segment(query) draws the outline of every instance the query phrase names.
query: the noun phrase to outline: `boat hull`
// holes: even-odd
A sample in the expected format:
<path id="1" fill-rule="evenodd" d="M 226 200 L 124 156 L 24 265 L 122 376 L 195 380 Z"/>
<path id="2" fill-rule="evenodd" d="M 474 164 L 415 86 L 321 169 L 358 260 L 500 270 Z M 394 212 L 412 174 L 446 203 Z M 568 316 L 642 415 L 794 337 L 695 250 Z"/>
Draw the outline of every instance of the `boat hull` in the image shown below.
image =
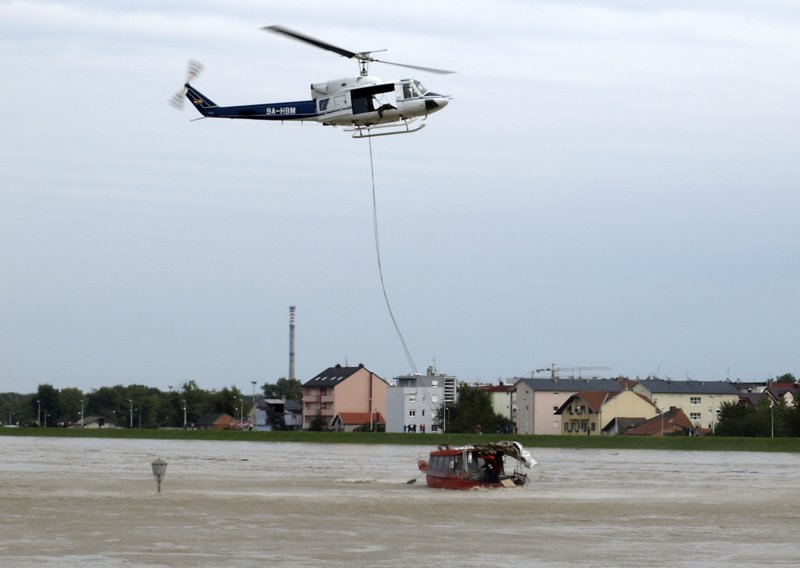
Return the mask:
<path id="1" fill-rule="evenodd" d="M 418 460 L 419 470 L 426 475 L 426 484 L 432 488 L 462 490 L 480 488 L 504 488 L 525 485 L 528 475 L 523 473 L 516 466 L 513 472 L 505 470 L 504 458 L 509 457 L 529 468 L 535 461 L 517 442 L 498 442 L 494 443 L 456 447 L 441 446 L 426 457 L 420 456 Z"/>
<path id="2" fill-rule="evenodd" d="M 516 480 L 511 478 L 504 479 L 497 483 L 491 483 L 459 478 L 458 477 L 440 476 L 426 474 L 426 482 L 428 487 L 442 489 L 465 490 L 481 488 L 500 488 L 515 487 L 524 485 L 525 479 Z"/>

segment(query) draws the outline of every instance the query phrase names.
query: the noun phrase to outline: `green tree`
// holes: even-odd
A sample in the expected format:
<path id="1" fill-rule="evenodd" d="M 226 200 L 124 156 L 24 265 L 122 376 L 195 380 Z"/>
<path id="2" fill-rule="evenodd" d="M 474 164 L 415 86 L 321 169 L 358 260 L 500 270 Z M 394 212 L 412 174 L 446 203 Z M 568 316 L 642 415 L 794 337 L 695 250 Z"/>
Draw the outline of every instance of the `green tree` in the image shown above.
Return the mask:
<path id="1" fill-rule="evenodd" d="M 67 425 L 76 424 L 80 422 L 81 407 L 81 401 L 84 401 L 84 413 L 85 411 L 85 395 L 79 388 L 63 388 L 60 393 L 60 411 L 59 420 Z"/>
<path id="2" fill-rule="evenodd" d="M 194 380 L 189 380 L 181 386 L 183 407 L 184 406 L 186 410 L 187 426 L 195 423 L 199 417 L 206 413 L 209 405 L 207 403 L 208 394 L 200 388 Z"/>
<path id="3" fill-rule="evenodd" d="M 309 431 L 324 431 L 328 429 L 328 426 L 326 418 L 320 414 L 317 414 L 311 421 L 309 427 Z"/>
<path id="4" fill-rule="evenodd" d="M 32 403 L 35 405 L 34 411 L 41 422 L 40 426 L 55 426 L 61 414 L 60 403 L 60 395 L 59 391 L 49 384 L 40 384 L 37 389 L 36 398 Z"/>
<path id="5" fill-rule="evenodd" d="M 8 425 L 30 425 L 34 423 L 36 419 L 36 412 L 37 406 L 35 402 L 35 395 L 31 394 L 23 394 L 11 392 L 0 394 L 0 421 Z"/>
<path id="6" fill-rule="evenodd" d="M 459 387 L 458 398 L 456 404 L 448 408 L 447 425 L 447 432 L 476 432 L 479 425 L 481 432 L 495 432 L 497 428 L 497 418 L 493 410 L 489 393 L 483 390 L 463 385 Z"/>
<path id="7" fill-rule="evenodd" d="M 275 384 L 265 383 L 262 387 L 264 393 L 264 397 L 270 399 L 275 399 L 298 400 L 302 399 L 302 383 L 296 379 L 288 379 L 281 377 Z"/>
<path id="8" fill-rule="evenodd" d="M 725 436 L 754 437 L 780 437 L 792 435 L 796 424 L 797 410 L 786 405 L 782 399 L 776 402 L 767 396 L 763 396 L 756 406 L 748 406 L 731 402 L 722 404 L 720 408 L 719 421 L 715 431 L 716 435 Z"/>
<path id="9" fill-rule="evenodd" d="M 237 417 L 242 409 L 246 412 L 250 405 L 243 404 L 244 399 L 241 392 L 236 386 L 230 388 L 226 387 L 210 396 L 211 406 L 210 411 L 216 413 L 224 413 Z"/>
<path id="10" fill-rule="evenodd" d="M 110 421 L 120 426 L 127 426 L 129 408 L 126 394 L 126 388 L 121 385 L 117 385 L 113 387 L 101 387 L 92 391 L 86 397 L 85 416 L 96 416 Z"/>
<path id="11" fill-rule="evenodd" d="M 744 405 L 733 402 L 723 402 L 720 406 L 717 425 L 715 429 L 715 434 L 722 436 L 745 436 L 747 417 L 750 409 Z"/>
<path id="12" fill-rule="evenodd" d="M 797 382 L 795 376 L 791 373 L 785 373 L 785 374 L 778 376 L 775 380 L 776 383 L 785 383 L 796 384 Z"/>

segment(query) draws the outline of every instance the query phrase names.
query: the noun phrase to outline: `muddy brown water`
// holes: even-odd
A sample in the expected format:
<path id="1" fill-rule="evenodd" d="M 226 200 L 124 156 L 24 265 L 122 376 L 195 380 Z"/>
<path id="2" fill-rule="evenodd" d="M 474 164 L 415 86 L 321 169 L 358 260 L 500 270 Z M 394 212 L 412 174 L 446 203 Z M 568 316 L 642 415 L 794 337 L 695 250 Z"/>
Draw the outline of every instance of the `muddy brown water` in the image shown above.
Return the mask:
<path id="1" fill-rule="evenodd" d="M 538 462 L 526 487 L 497 490 L 452 491 L 428 489 L 416 468 L 416 458 L 431 446 L 381 446 L 230 442 L 23 438 L 1 437 L 0 450 L 0 565 L 19 567 L 79 566 L 96 567 L 396 566 L 730 566 L 797 565 L 800 560 L 798 541 L 798 454 L 764 453 L 530 449 Z M 160 495 L 149 464 L 159 456 L 169 463 Z"/>

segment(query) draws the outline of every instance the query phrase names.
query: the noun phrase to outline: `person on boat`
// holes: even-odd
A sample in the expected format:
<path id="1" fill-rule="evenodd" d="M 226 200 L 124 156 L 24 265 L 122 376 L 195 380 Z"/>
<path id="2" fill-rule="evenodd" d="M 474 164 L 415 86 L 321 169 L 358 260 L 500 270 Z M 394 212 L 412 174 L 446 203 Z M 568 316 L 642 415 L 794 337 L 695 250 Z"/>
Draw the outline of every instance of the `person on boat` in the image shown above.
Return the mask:
<path id="1" fill-rule="evenodd" d="M 493 454 L 487 454 L 483 456 L 484 462 L 484 467 L 486 474 L 486 481 L 489 483 L 499 483 L 499 471 L 497 461 Z"/>
<path id="2" fill-rule="evenodd" d="M 496 470 L 498 477 L 502 476 L 505 472 L 504 470 L 504 466 L 503 453 L 498 451 L 495 455 Z"/>

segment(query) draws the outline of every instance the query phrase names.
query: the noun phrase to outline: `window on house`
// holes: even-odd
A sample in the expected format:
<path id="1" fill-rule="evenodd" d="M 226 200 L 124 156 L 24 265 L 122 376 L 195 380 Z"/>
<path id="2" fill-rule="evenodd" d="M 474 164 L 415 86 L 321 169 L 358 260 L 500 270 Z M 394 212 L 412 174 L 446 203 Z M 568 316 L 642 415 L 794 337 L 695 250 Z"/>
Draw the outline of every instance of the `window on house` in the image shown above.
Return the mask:
<path id="1" fill-rule="evenodd" d="M 695 421 L 700 421 L 701 417 L 701 413 L 690 413 L 690 420 Z"/>
<path id="2" fill-rule="evenodd" d="M 413 410 L 413 409 L 409 411 L 409 416 L 414 417 L 412 416 L 416 416 L 416 410 Z"/>
<path id="3" fill-rule="evenodd" d="M 690 403 L 694 405 L 698 405 L 701 404 L 701 397 L 690 397 Z"/>

